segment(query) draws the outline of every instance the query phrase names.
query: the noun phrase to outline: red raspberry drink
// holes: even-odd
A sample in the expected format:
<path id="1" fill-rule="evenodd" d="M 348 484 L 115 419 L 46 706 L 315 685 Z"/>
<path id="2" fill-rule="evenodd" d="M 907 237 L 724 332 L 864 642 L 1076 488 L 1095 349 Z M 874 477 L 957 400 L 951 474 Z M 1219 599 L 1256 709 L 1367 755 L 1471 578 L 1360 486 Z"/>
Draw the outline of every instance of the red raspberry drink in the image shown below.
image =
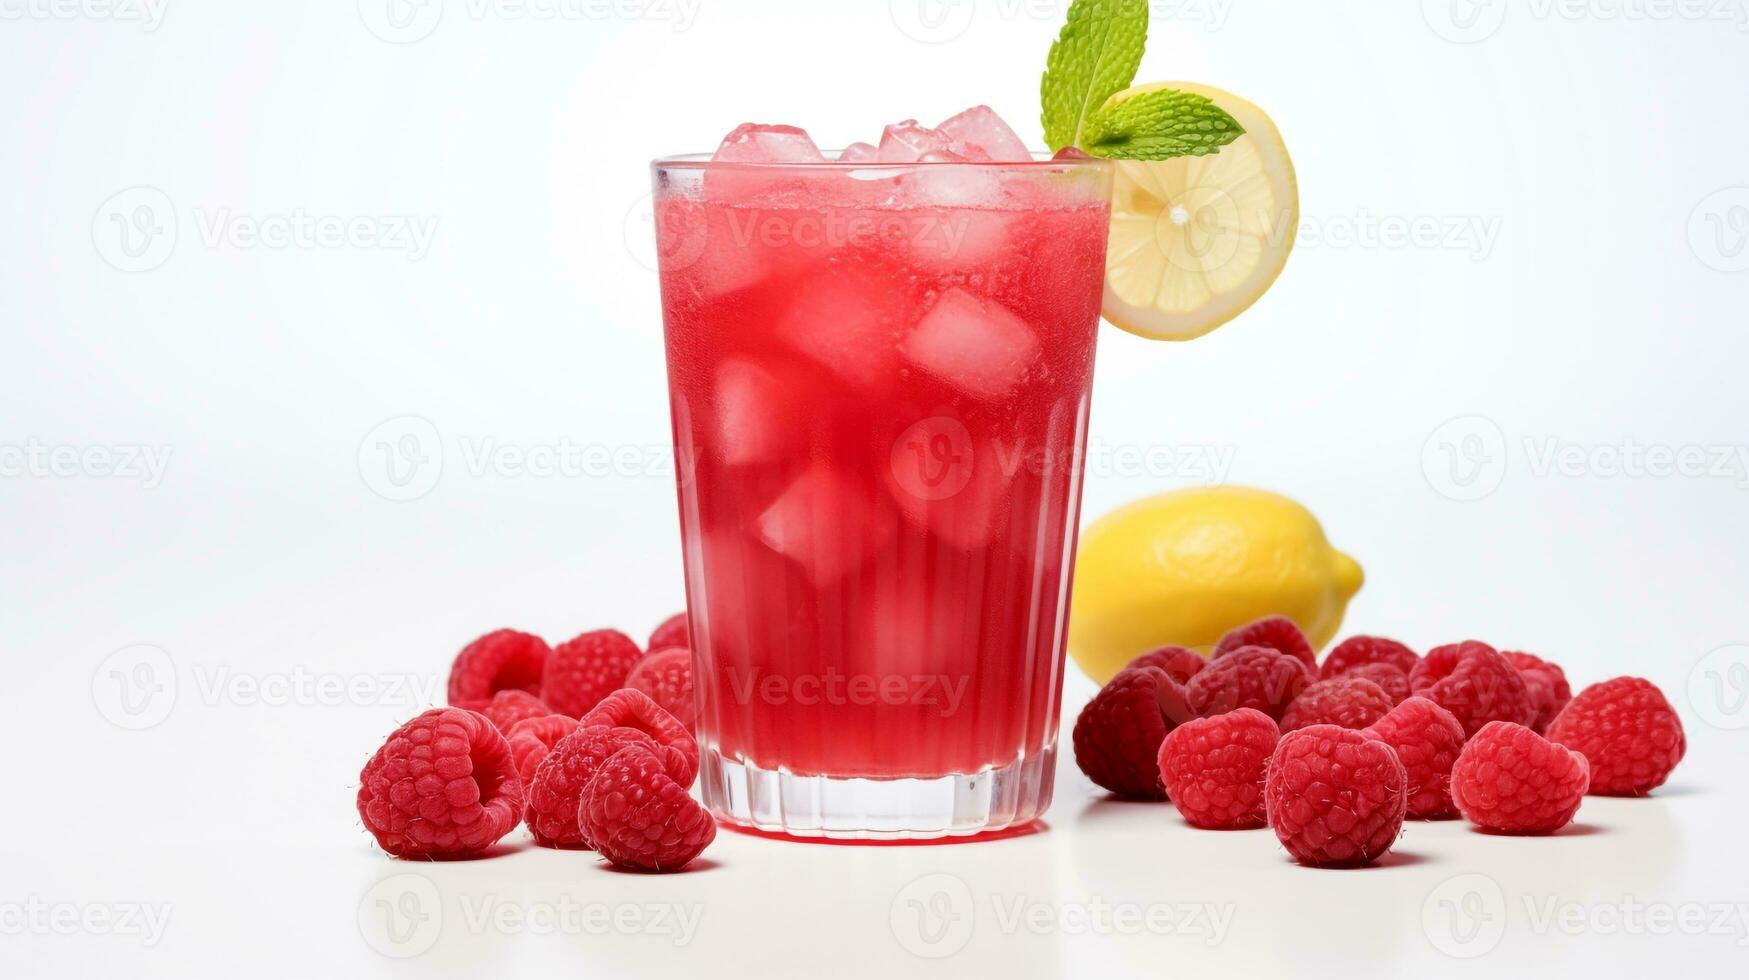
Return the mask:
<path id="1" fill-rule="evenodd" d="M 990 110 L 974 109 L 933 130 L 910 123 L 890 127 L 878 147 L 860 144 L 829 162 L 800 129 L 748 126 L 735 131 L 712 159 L 667 159 L 654 165 L 661 280 L 693 650 L 704 803 L 722 820 L 803 837 L 890 838 L 970 834 L 1029 822 L 1051 799 L 1072 556 L 1109 218 L 1110 165 L 1087 159 L 1036 160 Z"/>

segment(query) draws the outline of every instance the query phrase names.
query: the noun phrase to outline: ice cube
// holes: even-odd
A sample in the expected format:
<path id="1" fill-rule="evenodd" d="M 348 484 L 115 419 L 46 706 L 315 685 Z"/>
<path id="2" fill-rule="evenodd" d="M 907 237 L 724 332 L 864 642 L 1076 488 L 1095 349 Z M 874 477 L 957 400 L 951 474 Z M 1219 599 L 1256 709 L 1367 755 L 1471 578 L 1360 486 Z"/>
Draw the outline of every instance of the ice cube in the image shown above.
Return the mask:
<path id="1" fill-rule="evenodd" d="M 1001 162 L 1022 162 L 1031 160 L 1031 155 L 1024 142 L 988 105 L 977 105 L 946 120 L 937 129 L 949 138 L 954 151 L 970 158 Z"/>
<path id="2" fill-rule="evenodd" d="M 878 149 L 879 161 L 883 163 L 914 163 L 931 151 L 946 151 L 950 149 L 950 140 L 946 135 L 923 126 L 913 119 L 887 126 L 883 133 Z"/>
<path id="3" fill-rule="evenodd" d="M 804 130 L 793 126 L 746 123 L 738 127 L 724 139 L 712 158 L 714 162 L 747 163 L 814 163 L 825 162 L 825 157 Z"/>
<path id="4" fill-rule="evenodd" d="M 884 482 L 907 522 L 963 550 L 972 550 L 986 545 L 1005 515 L 1008 490 L 1019 467 L 1026 463 L 1020 449 L 989 440 L 974 441 L 958 421 L 937 416 L 909 427 L 896 438 L 890 452 L 890 470 Z"/>
<path id="5" fill-rule="evenodd" d="M 682 197 L 659 198 L 655 206 L 660 267 L 665 289 L 671 286 L 684 289 L 702 299 L 708 299 L 742 290 L 757 283 L 769 273 L 765 265 L 747 242 L 738 238 L 728 220 L 734 215 L 726 209 L 708 207 L 701 202 Z"/>
<path id="6" fill-rule="evenodd" d="M 818 461 L 796 478 L 756 520 L 757 533 L 764 545 L 796 562 L 818 587 L 833 584 L 882 550 L 893 535 L 894 523 L 890 508 L 877 507 L 867 488 L 841 474 Z"/>
<path id="7" fill-rule="evenodd" d="M 902 356 L 922 370 L 979 398 L 998 399 L 1008 395 L 1024 378 L 1039 354 L 1040 344 L 1033 330 L 1020 318 L 999 303 L 956 287 L 948 289 L 901 343 Z"/>
<path id="8" fill-rule="evenodd" d="M 964 164 L 964 166 L 928 166 L 904 173 L 900 179 L 908 203 L 949 207 L 961 207 L 993 204 L 999 200 L 1003 190 L 1000 178 L 996 171 L 951 151 L 929 151 L 916 162 L 923 164 Z"/>
<path id="9" fill-rule="evenodd" d="M 729 465 L 748 465 L 781 459 L 800 445 L 800 435 L 789 410 L 790 399 L 786 388 L 772 373 L 748 361 L 730 360 L 719 367 L 716 377 L 717 450 Z"/>
<path id="10" fill-rule="evenodd" d="M 864 142 L 856 142 L 845 148 L 838 158 L 839 162 L 852 163 L 876 163 L 879 158 L 879 150 L 874 146 Z"/>
<path id="11" fill-rule="evenodd" d="M 966 599 L 949 588 L 939 588 L 924 575 L 914 574 L 866 583 L 859 593 L 846 646 L 847 667 L 854 675 L 871 677 L 891 690 L 893 685 L 925 683 L 924 678 L 939 678 L 947 684 L 931 681 L 929 687 L 901 688 L 908 695 L 901 699 L 933 712 L 947 712 L 960 703 L 955 695 L 963 696 L 971 667 L 978 663 L 979 624 L 977 614 L 968 611 Z"/>
<path id="12" fill-rule="evenodd" d="M 898 359 L 895 342 L 900 327 L 892 289 L 855 274 L 811 275 L 799 286 L 788 309 L 781 315 L 775 331 L 785 342 L 850 385 L 866 392 L 890 384 L 897 373 Z"/>

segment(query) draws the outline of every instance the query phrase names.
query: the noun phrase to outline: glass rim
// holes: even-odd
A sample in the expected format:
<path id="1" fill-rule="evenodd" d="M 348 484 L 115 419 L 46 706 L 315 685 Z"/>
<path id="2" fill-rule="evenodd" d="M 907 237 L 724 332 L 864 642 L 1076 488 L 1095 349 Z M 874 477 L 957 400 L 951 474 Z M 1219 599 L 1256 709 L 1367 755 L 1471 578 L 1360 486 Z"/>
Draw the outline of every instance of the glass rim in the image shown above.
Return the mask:
<path id="1" fill-rule="evenodd" d="M 1078 158 L 1058 158 L 1046 151 L 1031 151 L 1032 159 L 1024 161 L 958 161 L 862 162 L 831 159 L 815 162 L 769 162 L 713 161 L 710 153 L 677 154 L 653 159 L 650 164 L 653 170 L 742 170 L 759 171 L 790 170 L 814 172 L 851 171 L 891 171 L 896 172 L 926 168 L 960 168 L 1030 172 L 1065 171 L 1083 168 L 1105 168 L 1113 166 L 1112 161 L 1094 157 Z M 843 150 L 822 150 L 829 157 L 836 157 Z"/>

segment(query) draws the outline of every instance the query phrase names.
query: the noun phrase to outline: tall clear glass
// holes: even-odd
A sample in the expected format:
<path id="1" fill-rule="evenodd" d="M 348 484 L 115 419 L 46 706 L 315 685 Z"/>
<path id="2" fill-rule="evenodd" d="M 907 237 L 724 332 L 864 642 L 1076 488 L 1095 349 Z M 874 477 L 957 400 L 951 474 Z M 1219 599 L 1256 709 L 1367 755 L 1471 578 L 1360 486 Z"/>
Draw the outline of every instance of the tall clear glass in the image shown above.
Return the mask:
<path id="1" fill-rule="evenodd" d="M 721 821 L 802 837 L 917 838 L 975 834 L 1030 822 L 1051 800 L 1069 593 L 1109 217 L 1110 164 L 1084 159 L 1006 164 L 729 164 L 679 157 L 654 163 L 656 215 L 673 427 L 681 473 L 679 494 L 698 701 L 703 800 Z"/>

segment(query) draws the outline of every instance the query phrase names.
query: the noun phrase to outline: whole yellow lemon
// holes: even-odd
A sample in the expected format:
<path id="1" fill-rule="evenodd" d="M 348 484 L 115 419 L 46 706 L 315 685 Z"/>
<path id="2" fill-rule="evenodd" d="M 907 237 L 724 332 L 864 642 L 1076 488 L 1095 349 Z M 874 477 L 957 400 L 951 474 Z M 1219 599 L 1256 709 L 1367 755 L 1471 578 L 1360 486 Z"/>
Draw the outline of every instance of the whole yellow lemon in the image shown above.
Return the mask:
<path id="1" fill-rule="evenodd" d="M 1285 615 L 1299 625 L 1315 648 L 1321 649 L 1336 635 L 1348 603 L 1364 582 L 1363 570 L 1351 557 L 1331 547 L 1318 520 L 1299 503 L 1278 494 L 1253 488 L 1225 486 L 1174 491 L 1139 500 L 1113 511 L 1089 526 L 1081 537 L 1076 564 L 1069 634 L 1069 653 L 1088 675 L 1102 685 L 1138 654 L 1170 643 L 1207 653 L 1225 632 L 1265 616 Z"/>

